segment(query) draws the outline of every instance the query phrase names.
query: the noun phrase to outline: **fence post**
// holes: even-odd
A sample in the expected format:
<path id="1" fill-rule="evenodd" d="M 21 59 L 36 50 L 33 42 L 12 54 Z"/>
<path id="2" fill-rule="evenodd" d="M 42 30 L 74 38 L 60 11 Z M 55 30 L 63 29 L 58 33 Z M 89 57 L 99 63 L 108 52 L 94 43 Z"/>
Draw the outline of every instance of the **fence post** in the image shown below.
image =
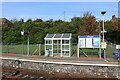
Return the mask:
<path id="1" fill-rule="evenodd" d="M 101 58 L 101 46 L 99 49 L 99 58 Z"/>
<path id="2" fill-rule="evenodd" d="M 24 44 L 22 42 L 22 54 L 24 54 Z"/>
<path id="3" fill-rule="evenodd" d="M 80 55 L 79 50 L 79 42 L 77 45 L 77 56 L 79 59 L 79 53 Z"/>
<path id="4" fill-rule="evenodd" d="M 41 56 L 41 44 L 39 44 L 39 56 Z"/>
<path id="5" fill-rule="evenodd" d="M 8 48 L 8 54 L 9 52 L 9 44 L 7 44 Z"/>

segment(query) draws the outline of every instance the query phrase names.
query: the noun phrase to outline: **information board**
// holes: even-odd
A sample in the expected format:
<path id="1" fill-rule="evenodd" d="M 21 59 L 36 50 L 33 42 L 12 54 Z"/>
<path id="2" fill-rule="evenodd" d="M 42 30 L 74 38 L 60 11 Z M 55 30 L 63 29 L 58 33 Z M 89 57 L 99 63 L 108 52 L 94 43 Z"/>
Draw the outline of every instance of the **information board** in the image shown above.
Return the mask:
<path id="1" fill-rule="evenodd" d="M 86 38 L 86 48 L 92 48 L 93 47 L 92 42 L 92 38 Z"/>
<path id="2" fill-rule="evenodd" d="M 80 38 L 79 41 L 80 42 L 79 45 L 80 46 L 83 48 L 85 47 L 85 38 Z"/>
<path id="3" fill-rule="evenodd" d="M 91 36 L 87 35 L 88 36 L 78 36 L 78 42 L 79 48 L 100 48 L 100 35 Z"/>

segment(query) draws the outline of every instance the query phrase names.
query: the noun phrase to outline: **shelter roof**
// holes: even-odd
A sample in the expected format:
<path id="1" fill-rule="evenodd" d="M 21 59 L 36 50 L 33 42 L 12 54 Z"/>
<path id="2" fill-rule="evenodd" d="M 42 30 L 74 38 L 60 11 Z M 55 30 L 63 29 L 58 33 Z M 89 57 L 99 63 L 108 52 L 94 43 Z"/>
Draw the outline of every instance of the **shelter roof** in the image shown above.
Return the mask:
<path id="1" fill-rule="evenodd" d="M 67 33 L 65 34 L 47 34 L 45 38 L 45 39 L 47 38 L 51 39 L 49 38 L 71 38 L 71 33 Z"/>

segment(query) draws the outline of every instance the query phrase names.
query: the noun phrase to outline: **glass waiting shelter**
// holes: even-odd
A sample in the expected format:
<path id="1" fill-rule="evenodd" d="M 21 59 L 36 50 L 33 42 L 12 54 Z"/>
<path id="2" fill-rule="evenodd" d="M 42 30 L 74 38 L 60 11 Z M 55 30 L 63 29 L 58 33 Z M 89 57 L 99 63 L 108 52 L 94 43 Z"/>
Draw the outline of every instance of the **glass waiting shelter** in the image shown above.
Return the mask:
<path id="1" fill-rule="evenodd" d="M 73 34 L 47 34 L 45 38 L 44 37 L 45 43 L 45 56 L 49 56 L 47 55 L 52 56 L 54 56 L 56 54 L 60 54 L 61 57 L 70 57 L 71 55 L 71 41 L 72 43 L 71 39 L 72 41 L 71 35 Z"/>

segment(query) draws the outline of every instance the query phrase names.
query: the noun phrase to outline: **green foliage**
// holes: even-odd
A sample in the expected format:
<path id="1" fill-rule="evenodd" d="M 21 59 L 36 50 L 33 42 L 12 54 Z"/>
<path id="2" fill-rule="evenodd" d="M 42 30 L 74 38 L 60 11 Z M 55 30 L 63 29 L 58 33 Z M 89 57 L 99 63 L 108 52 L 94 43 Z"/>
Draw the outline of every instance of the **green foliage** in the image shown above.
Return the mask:
<path id="1" fill-rule="evenodd" d="M 7 24 L 2 26 L 2 39 L 3 43 L 27 43 L 27 37 L 29 36 L 22 36 L 21 33 L 22 30 L 26 30 L 29 31 L 30 43 L 44 43 L 44 38 L 46 35 L 47 34 L 64 33 L 72 33 L 73 43 L 77 45 L 78 35 L 98 35 L 99 31 L 101 28 L 102 31 L 102 21 L 100 22 L 100 29 L 99 28 L 98 25 L 99 22 L 97 22 L 95 17 L 90 15 L 92 14 L 87 12 L 83 14 L 86 16 L 82 17 L 73 17 L 71 20 L 71 22 L 65 22 L 61 20 L 53 21 L 53 19 L 47 20 L 48 21 L 44 21 L 41 19 L 37 19 L 33 21 L 30 19 L 28 19 L 25 23 L 23 18 L 19 21 L 16 19 L 11 20 L 12 22 L 9 21 Z M 109 41 L 113 42 L 120 43 L 120 36 L 117 34 L 120 34 L 120 29 L 119 24 L 120 26 L 120 21 L 113 22 L 109 21 L 106 21 L 105 24 L 105 31 L 106 29 L 107 33 L 105 33 L 105 38 Z"/>
<path id="2" fill-rule="evenodd" d="M 119 36 L 120 32 L 120 24 L 119 20 L 114 22 L 108 21 L 106 21 L 105 24 L 105 31 L 106 29 L 107 33 L 105 33 L 105 36 L 108 41 L 115 43 L 120 44 L 120 34 Z"/>

